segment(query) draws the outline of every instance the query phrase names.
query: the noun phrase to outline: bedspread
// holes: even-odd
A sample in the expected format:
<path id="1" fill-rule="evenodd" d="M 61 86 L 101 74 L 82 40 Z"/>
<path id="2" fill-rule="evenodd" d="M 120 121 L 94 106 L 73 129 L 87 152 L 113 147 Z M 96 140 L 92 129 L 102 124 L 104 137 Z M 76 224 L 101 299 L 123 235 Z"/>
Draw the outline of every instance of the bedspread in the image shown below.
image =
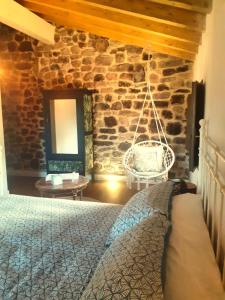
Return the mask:
<path id="1" fill-rule="evenodd" d="M 34 300 L 49 299 L 78 299 L 82 293 L 94 271 L 100 258 L 105 250 L 105 241 L 111 227 L 122 207 L 119 205 L 75 201 L 58 199 L 54 199 L 9 195 L 0 199 L 0 299 L 9 300 L 17 299 L 22 300 L 30 299 Z"/>

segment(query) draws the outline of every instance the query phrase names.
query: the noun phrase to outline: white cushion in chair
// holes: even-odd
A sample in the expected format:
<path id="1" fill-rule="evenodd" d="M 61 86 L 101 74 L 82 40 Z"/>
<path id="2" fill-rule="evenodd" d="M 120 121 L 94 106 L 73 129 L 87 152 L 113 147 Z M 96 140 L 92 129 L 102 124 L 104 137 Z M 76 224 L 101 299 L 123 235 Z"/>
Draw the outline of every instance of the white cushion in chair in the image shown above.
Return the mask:
<path id="1" fill-rule="evenodd" d="M 153 147 L 145 146 L 135 146 L 134 149 L 134 168 L 139 172 L 159 172 L 162 170 L 163 162 L 163 155 L 164 151 L 163 146 L 151 146 Z"/>

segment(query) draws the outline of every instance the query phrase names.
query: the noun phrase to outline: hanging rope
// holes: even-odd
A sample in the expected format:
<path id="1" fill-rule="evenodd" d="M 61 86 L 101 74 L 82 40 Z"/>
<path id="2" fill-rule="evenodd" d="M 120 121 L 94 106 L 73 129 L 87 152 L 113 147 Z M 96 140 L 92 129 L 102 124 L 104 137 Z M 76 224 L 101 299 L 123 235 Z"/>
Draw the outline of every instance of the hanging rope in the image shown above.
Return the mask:
<path id="1" fill-rule="evenodd" d="M 173 165 L 175 160 L 175 156 L 173 150 L 169 147 L 162 123 L 154 101 L 153 96 L 151 89 L 150 76 L 150 53 L 148 57 L 145 74 L 147 88 L 145 96 L 143 102 L 139 118 L 137 124 L 132 143 L 131 147 L 127 150 L 123 158 L 123 165 L 126 170 L 128 178 L 128 186 L 131 187 L 132 182 L 137 182 L 139 189 L 140 187 L 140 180 L 148 185 L 152 179 L 153 182 L 160 181 L 164 181 L 168 179 L 168 173 Z M 148 100 L 149 100 L 149 105 L 148 118 L 151 111 L 154 111 L 150 118 L 154 118 L 158 135 L 158 140 L 148 140 L 136 143 L 137 136 L 140 123 L 143 116 L 145 107 Z M 136 145 L 141 148 L 136 148 Z M 162 143 L 162 138 L 164 140 Z"/>
<path id="2" fill-rule="evenodd" d="M 155 105 L 151 89 L 151 84 L 149 79 L 150 77 L 150 61 L 151 57 L 149 53 L 148 55 L 148 60 L 146 66 L 145 76 L 147 84 L 147 89 L 144 100 L 142 106 L 141 111 L 137 124 L 133 139 L 132 144 L 133 147 L 135 143 L 137 138 L 139 125 L 144 113 L 144 109 L 149 95 L 150 99 L 151 106 L 153 113 L 155 122 L 159 141 L 162 142 L 161 133 L 164 139 L 164 142 L 168 145 L 167 141 L 159 115 Z"/>

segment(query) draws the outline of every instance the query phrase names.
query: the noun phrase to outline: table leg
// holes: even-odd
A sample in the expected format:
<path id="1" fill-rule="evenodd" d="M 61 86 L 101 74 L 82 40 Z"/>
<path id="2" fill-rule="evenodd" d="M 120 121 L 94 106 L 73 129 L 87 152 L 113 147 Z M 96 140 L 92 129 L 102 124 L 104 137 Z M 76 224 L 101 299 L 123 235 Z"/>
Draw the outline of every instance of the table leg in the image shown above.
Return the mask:
<path id="1" fill-rule="evenodd" d="M 77 196 L 77 191 L 76 190 L 72 190 L 72 194 L 73 200 L 76 200 Z"/>

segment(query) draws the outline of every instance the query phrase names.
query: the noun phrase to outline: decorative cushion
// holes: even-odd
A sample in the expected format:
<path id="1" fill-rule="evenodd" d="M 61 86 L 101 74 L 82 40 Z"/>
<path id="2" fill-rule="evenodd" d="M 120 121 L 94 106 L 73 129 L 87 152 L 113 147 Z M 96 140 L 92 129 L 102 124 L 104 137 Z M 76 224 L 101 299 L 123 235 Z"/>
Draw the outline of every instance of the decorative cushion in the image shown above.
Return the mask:
<path id="1" fill-rule="evenodd" d="M 146 189 L 149 191 L 148 198 L 148 202 L 150 206 L 156 210 L 158 210 L 163 214 L 167 216 L 171 215 L 170 214 L 172 195 L 173 197 L 174 182 L 172 181 L 168 181 L 157 184 L 156 184 Z"/>
<path id="2" fill-rule="evenodd" d="M 137 193 L 133 196 L 131 198 L 123 208 L 117 218 L 112 228 L 108 238 L 105 245 L 110 245 L 112 241 L 124 232 L 133 226 L 139 223 L 144 219 L 149 217 L 155 213 L 153 212 L 159 211 L 164 214 L 168 215 L 168 209 L 171 196 L 173 189 L 173 182 L 169 181 L 154 185 L 141 191 Z"/>
<path id="3" fill-rule="evenodd" d="M 163 156 L 164 150 L 162 146 L 154 146 L 150 147 L 144 146 L 135 146 L 134 149 L 134 168 L 139 172 L 151 172 L 149 171 L 156 172 L 161 172 L 163 163 Z"/>
<path id="4" fill-rule="evenodd" d="M 127 231 L 112 243 L 101 259 L 93 276 L 87 287 L 82 295 L 81 300 L 93 300 L 132 299 L 136 300 L 141 299 L 156 300 L 163 299 L 161 279 L 161 270 L 164 251 L 164 239 L 168 229 L 169 223 L 164 215 L 156 214 L 150 219 L 146 219 L 139 224 Z"/>

